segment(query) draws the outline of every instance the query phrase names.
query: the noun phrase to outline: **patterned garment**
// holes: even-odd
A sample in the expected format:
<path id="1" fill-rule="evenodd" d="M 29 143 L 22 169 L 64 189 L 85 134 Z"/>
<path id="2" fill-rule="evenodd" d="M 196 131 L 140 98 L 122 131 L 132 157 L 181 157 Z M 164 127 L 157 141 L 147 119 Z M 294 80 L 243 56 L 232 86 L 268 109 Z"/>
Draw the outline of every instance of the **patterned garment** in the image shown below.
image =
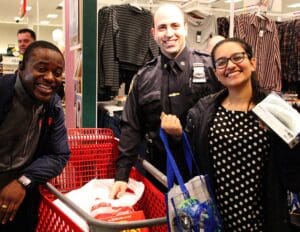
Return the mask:
<path id="1" fill-rule="evenodd" d="M 253 51 L 256 59 L 256 68 L 258 75 L 260 86 L 266 90 L 270 90 L 280 92 L 282 87 L 281 69 L 281 65 L 279 45 L 279 41 L 277 27 L 275 21 L 267 18 L 265 20 L 261 19 L 254 14 L 242 14 L 234 17 L 234 36 L 243 39 L 253 47 Z"/>
<path id="2" fill-rule="evenodd" d="M 282 78 L 284 86 L 284 91 L 290 90 L 294 90 L 296 84 L 300 85 L 299 84 L 300 78 L 300 19 L 292 20 L 284 22 L 277 23 L 278 32 L 280 45 L 281 65 L 282 69 Z"/>
<path id="3" fill-rule="evenodd" d="M 218 30 L 218 34 L 224 36 L 226 38 L 230 37 L 229 36 L 229 19 L 226 17 L 220 17 L 218 18 L 217 19 L 217 24 Z"/>
<path id="4" fill-rule="evenodd" d="M 252 112 L 233 111 L 227 110 L 219 106 L 209 133 L 209 137 L 210 155 L 213 160 L 214 175 L 216 186 L 216 197 L 219 210 L 224 223 L 225 231 L 263 231 L 263 216 L 262 193 L 262 181 L 267 158 L 270 152 L 270 144 L 267 138 L 266 131 L 259 127 L 258 120 Z"/>
<path id="5" fill-rule="evenodd" d="M 151 60 L 159 54 L 159 49 L 151 33 L 151 28 L 153 24 L 153 20 L 152 13 L 148 10 L 143 8 L 139 9 L 129 4 L 123 4 L 100 8 L 98 12 L 98 92 L 110 90 L 113 92 L 118 92 L 120 85 L 120 76 L 119 69 L 126 67 L 131 71 L 133 67 L 136 71 L 146 63 Z"/>

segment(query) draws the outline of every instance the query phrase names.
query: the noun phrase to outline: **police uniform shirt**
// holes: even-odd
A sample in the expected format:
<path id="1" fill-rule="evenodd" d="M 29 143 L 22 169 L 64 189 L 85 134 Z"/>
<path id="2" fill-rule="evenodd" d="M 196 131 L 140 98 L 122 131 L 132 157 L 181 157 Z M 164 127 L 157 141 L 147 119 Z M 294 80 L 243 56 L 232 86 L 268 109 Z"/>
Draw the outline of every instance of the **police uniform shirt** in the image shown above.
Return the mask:
<path id="1" fill-rule="evenodd" d="M 171 60 L 163 55 L 159 56 L 150 62 L 138 72 L 133 81 L 132 88 L 128 96 L 122 115 L 121 126 L 122 124 L 119 148 L 121 154 L 118 159 L 117 166 L 116 180 L 127 180 L 130 169 L 133 164 L 138 153 L 138 149 L 146 134 L 153 144 L 153 164 L 162 171 L 165 172 L 165 159 L 164 150 L 159 137 L 158 133 L 160 126 L 160 116 L 162 111 L 177 115 L 184 126 L 187 112 L 200 98 L 212 92 L 210 87 L 208 67 L 212 67 L 210 56 L 206 53 L 195 51 L 186 47 L 176 59 Z M 177 155 L 174 154 L 176 160 Z"/>
<path id="2" fill-rule="evenodd" d="M 162 75 L 161 79 L 162 83 L 161 93 L 162 109 L 165 113 L 172 114 L 180 117 L 182 124 L 185 120 L 187 110 L 192 107 L 199 98 L 205 96 L 210 93 L 208 81 L 207 81 L 209 74 L 206 67 L 211 65 L 210 58 L 207 54 L 191 50 L 186 47 L 185 48 L 182 53 L 174 59 L 170 59 L 163 55 L 161 57 L 161 63 Z"/>

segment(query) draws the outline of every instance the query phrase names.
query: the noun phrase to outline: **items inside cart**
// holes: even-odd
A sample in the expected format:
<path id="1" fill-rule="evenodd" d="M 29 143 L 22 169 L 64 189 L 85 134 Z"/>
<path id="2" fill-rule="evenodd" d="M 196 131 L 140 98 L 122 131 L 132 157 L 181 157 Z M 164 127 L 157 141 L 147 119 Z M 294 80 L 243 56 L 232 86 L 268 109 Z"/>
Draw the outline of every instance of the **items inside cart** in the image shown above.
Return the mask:
<path id="1" fill-rule="evenodd" d="M 68 138 L 71 151 L 71 158 L 61 174 L 41 188 L 42 199 L 39 211 L 39 221 L 37 231 L 41 232 L 84 231 L 99 231 L 103 232 L 108 231 L 138 231 L 163 232 L 167 231 L 166 218 L 166 209 L 164 195 L 145 177 L 133 168 L 131 172 L 130 179 L 137 182 L 141 182 L 144 187 L 142 196 L 133 207 L 136 216 L 134 219 L 122 220 L 122 222 L 116 222 L 112 220 L 99 220 L 89 214 L 78 205 L 83 199 L 75 201 L 67 197 L 68 193 L 81 188 L 94 179 L 113 179 L 115 172 L 115 162 L 118 156 L 118 142 L 115 138 L 111 129 L 103 128 L 72 128 L 68 130 Z M 59 204 L 64 204 L 69 210 L 65 210 Z M 80 224 L 79 221 L 84 221 L 85 227 Z M 71 215 L 68 211 L 72 211 Z M 58 200 L 61 203 L 57 204 Z"/>

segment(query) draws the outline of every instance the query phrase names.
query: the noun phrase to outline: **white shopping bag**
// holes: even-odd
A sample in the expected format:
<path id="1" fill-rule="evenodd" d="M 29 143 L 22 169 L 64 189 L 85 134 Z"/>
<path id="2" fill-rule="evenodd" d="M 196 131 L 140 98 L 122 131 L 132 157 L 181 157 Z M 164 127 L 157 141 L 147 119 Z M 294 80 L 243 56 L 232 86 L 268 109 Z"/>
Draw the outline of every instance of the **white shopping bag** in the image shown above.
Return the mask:
<path id="1" fill-rule="evenodd" d="M 99 205 L 100 202 L 105 202 L 114 208 L 127 207 L 131 207 L 135 205 L 140 198 L 141 198 L 145 188 L 143 183 L 130 178 L 128 184 L 128 188 L 129 190 L 118 199 L 110 199 L 109 196 L 112 186 L 114 182 L 114 179 L 94 179 L 89 182 L 82 187 L 78 189 L 68 192 L 65 196 L 71 200 L 79 207 L 87 213 L 93 217 L 93 214 L 97 213 L 96 211 L 92 212 L 96 205 Z M 57 206 L 82 229 L 85 231 L 89 231 L 87 223 L 79 216 L 74 212 L 66 205 L 58 199 L 52 202 Z"/>

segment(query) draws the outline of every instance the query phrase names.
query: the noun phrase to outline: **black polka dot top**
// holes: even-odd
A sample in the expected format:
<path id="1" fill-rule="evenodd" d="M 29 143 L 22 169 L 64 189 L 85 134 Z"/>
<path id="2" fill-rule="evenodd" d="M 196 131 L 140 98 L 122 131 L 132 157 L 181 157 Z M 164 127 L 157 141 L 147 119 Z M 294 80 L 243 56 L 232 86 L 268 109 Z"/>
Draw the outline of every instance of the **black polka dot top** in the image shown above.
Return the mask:
<path id="1" fill-rule="evenodd" d="M 223 220 L 225 231 L 235 232 L 236 231 L 263 231 L 263 215 L 262 192 L 262 180 L 267 158 L 270 152 L 270 145 L 265 130 L 259 127 L 259 122 L 253 112 L 247 112 L 227 110 L 221 106 L 219 106 L 209 132 L 209 150 L 213 163 L 216 198 L 219 211 Z"/>

